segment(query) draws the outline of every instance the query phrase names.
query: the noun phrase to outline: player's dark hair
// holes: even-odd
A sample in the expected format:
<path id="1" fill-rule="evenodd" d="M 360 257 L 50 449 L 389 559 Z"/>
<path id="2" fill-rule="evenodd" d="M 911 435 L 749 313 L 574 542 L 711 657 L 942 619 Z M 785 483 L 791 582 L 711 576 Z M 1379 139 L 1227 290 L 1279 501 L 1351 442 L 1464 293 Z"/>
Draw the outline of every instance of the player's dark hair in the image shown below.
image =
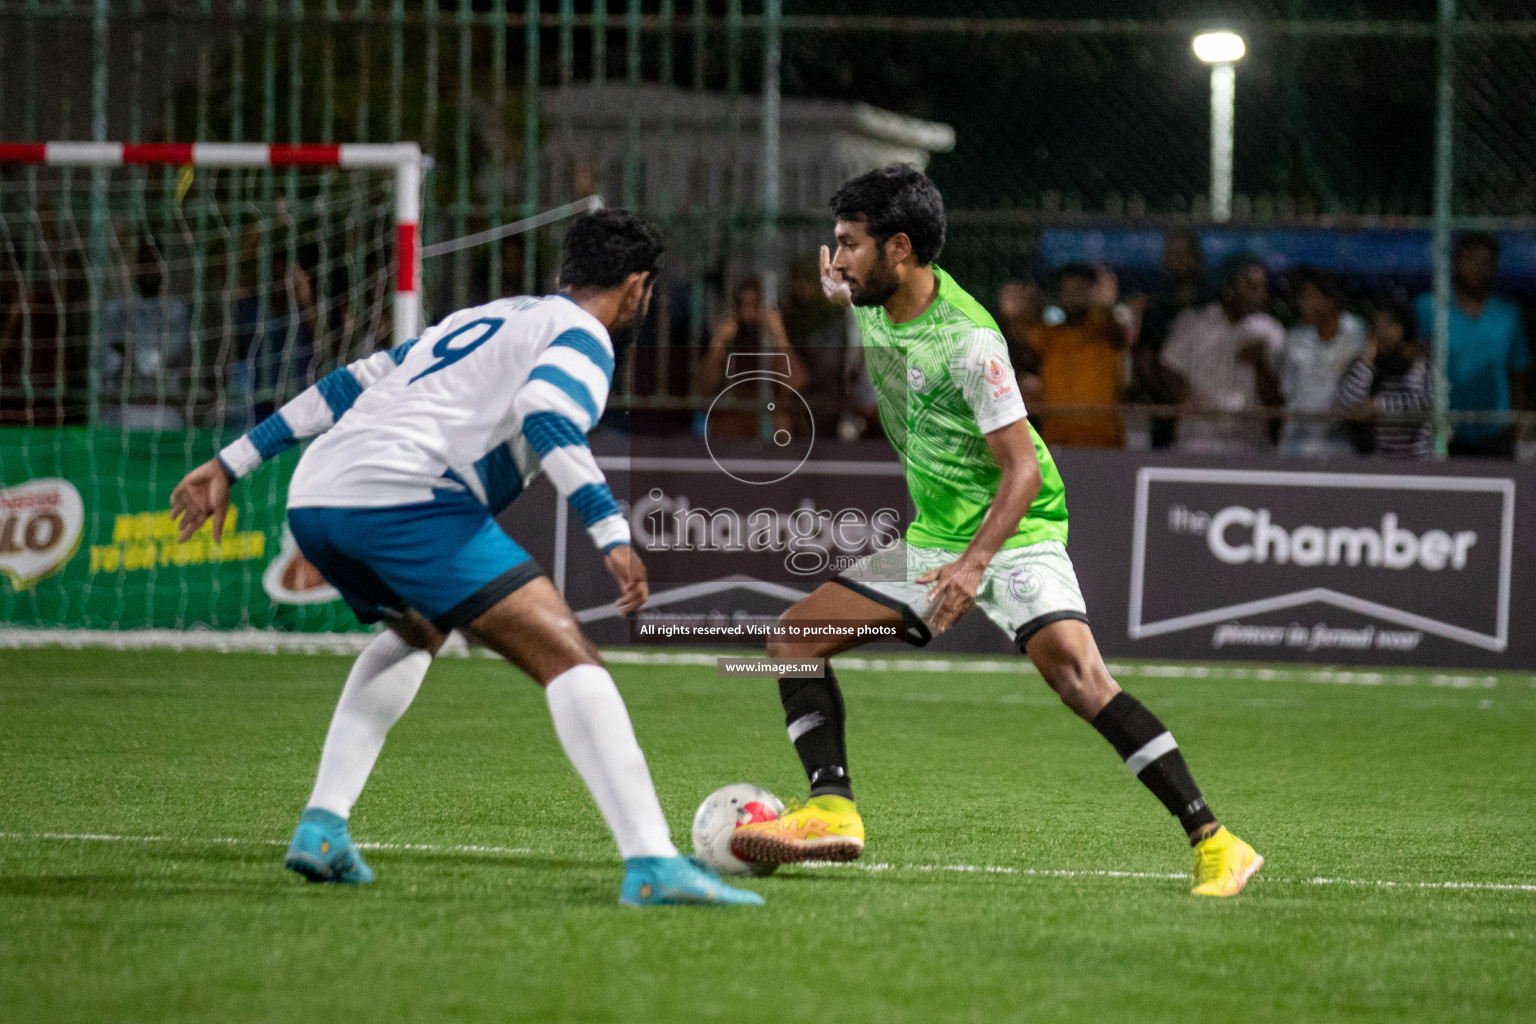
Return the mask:
<path id="1" fill-rule="evenodd" d="M 1302 266 L 1291 274 L 1290 280 L 1293 291 L 1298 294 L 1305 287 L 1314 287 L 1332 304 L 1339 307 L 1344 305 L 1346 296 L 1341 280 L 1336 274 L 1310 266 Z"/>
<path id="2" fill-rule="evenodd" d="M 566 235 L 558 275 L 559 286 L 572 289 L 591 288 L 604 289 L 616 287 L 633 273 L 653 275 L 659 271 L 664 248 L 659 230 L 649 221 L 630 211 L 619 209 L 604 209 L 584 214 L 573 221 Z"/>
<path id="3" fill-rule="evenodd" d="M 1056 271 L 1054 277 L 1054 283 L 1057 288 L 1067 279 L 1078 279 L 1096 283 L 1098 275 L 1095 268 L 1086 263 L 1074 262 L 1062 265 Z"/>
<path id="4" fill-rule="evenodd" d="M 862 222 L 879 247 L 898 233 L 908 235 L 917 263 L 925 266 L 932 263 L 942 250 L 945 241 L 946 219 L 942 197 L 937 188 L 927 176 L 910 165 L 893 163 L 846 181 L 833 196 L 830 205 L 837 221 Z"/>
<path id="5" fill-rule="evenodd" d="M 1267 269 L 1262 259 L 1256 254 L 1249 252 L 1232 254 L 1221 263 L 1219 276 L 1220 286 L 1223 291 L 1237 287 L 1244 275 L 1253 267 Z"/>
<path id="6" fill-rule="evenodd" d="M 1478 249 L 1487 250 L 1496 261 L 1501 253 L 1501 244 L 1497 236 L 1493 233 L 1480 231 L 1463 232 L 1455 237 L 1453 245 L 1453 254 L 1459 254 L 1471 250 Z"/>

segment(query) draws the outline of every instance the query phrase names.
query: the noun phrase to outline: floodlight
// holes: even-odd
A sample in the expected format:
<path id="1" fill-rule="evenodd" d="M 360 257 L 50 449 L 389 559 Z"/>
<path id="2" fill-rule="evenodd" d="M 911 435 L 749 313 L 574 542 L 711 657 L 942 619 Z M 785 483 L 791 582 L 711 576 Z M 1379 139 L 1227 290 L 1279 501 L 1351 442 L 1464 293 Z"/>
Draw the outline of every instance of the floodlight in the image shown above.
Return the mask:
<path id="1" fill-rule="evenodd" d="M 1233 63 L 1243 58 L 1246 52 L 1245 42 L 1240 35 L 1229 31 L 1216 31 L 1199 34 L 1193 40 L 1193 49 L 1196 56 L 1202 61 L 1209 63 Z"/>

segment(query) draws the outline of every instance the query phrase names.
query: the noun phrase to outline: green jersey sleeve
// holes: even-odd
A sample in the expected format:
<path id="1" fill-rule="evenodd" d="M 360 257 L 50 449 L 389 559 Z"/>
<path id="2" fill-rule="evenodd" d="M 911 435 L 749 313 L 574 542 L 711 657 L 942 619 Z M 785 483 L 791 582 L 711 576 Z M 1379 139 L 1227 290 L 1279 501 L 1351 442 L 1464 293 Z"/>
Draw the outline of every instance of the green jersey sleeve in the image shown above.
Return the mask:
<path id="1" fill-rule="evenodd" d="M 961 335 L 956 341 L 950 359 L 950 378 L 959 388 L 982 434 L 987 434 L 1025 418 L 1026 412 L 1003 337 L 997 330 L 978 328 Z"/>

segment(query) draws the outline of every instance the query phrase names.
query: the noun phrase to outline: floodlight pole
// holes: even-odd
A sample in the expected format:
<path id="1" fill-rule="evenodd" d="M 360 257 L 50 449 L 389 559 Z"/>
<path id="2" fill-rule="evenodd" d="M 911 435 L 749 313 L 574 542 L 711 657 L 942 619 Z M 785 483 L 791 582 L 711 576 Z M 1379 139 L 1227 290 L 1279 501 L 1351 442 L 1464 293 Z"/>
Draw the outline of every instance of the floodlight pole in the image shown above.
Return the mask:
<path id="1" fill-rule="evenodd" d="M 1211 66 L 1211 135 L 1210 206 L 1212 219 L 1217 222 L 1229 221 L 1232 214 L 1234 145 L 1235 127 L 1235 64 L 1231 62 L 1218 62 Z"/>
<path id="2" fill-rule="evenodd" d="M 1454 174 L 1454 135 L 1455 89 L 1454 81 L 1456 0 L 1439 0 L 1437 106 L 1435 160 L 1433 271 L 1434 317 L 1431 325 L 1421 325 L 1421 330 L 1428 328 L 1432 341 L 1435 369 L 1435 415 L 1434 446 L 1437 457 L 1446 458 L 1450 438 L 1448 365 L 1451 304 L 1454 300 L 1451 263 Z"/>
<path id="3" fill-rule="evenodd" d="M 780 187 L 781 137 L 781 73 L 783 10 L 782 0 L 766 0 L 764 18 L 765 39 L 764 58 L 764 80 L 761 111 L 763 148 L 762 160 L 763 188 L 763 215 L 760 258 L 761 262 L 760 274 L 765 302 L 772 306 L 779 301 L 778 233 L 781 196 Z"/>

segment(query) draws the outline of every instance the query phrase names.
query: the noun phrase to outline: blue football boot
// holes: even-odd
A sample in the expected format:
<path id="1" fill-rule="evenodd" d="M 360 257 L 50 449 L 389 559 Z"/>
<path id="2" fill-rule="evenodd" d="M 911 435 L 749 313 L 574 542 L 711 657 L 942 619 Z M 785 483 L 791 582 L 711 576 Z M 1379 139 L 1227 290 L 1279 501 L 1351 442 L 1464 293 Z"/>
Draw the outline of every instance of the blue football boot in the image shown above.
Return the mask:
<path id="1" fill-rule="evenodd" d="M 337 882 L 349 884 L 371 883 L 374 877 L 372 869 L 365 863 L 349 835 L 346 820 L 331 812 L 311 806 L 304 811 L 285 858 L 285 867 L 303 876 L 311 882 Z"/>
<path id="2" fill-rule="evenodd" d="M 625 875 L 621 891 L 620 904 L 628 906 L 684 905 L 719 906 L 744 905 L 762 905 L 765 899 L 757 893 L 725 884 L 717 874 L 688 858 L 675 857 L 635 857 L 624 860 Z"/>

